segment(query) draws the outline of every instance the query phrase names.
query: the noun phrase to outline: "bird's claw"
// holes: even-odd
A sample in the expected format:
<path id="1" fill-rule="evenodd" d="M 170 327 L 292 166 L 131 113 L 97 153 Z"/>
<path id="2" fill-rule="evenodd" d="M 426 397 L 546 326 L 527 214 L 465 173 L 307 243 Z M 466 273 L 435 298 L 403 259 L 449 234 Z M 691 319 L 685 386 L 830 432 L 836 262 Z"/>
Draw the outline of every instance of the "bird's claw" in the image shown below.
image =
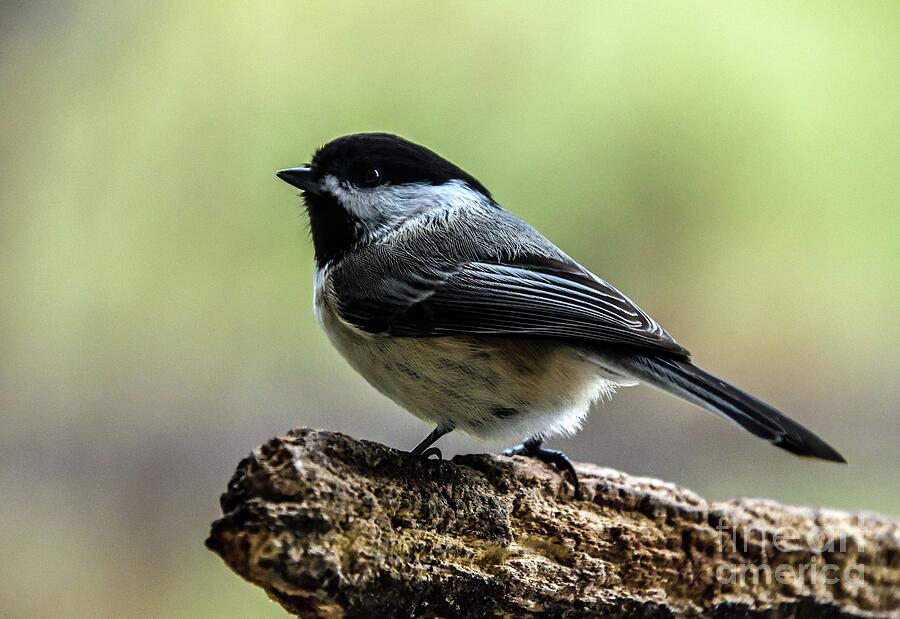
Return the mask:
<path id="1" fill-rule="evenodd" d="M 562 473 L 567 472 L 571 476 L 574 489 L 574 499 L 581 500 L 582 496 L 579 479 L 574 467 L 571 462 L 565 454 L 557 450 L 543 448 L 540 441 L 527 441 L 527 442 L 505 450 L 502 452 L 504 456 L 522 456 L 535 458 L 543 462 L 550 464 L 556 468 Z"/>
<path id="2" fill-rule="evenodd" d="M 439 448 L 435 447 L 429 447 L 419 455 L 424 459 L 428 459 L 432 456 L 436 456 L 436 460 L 443 460 L 442 453 Z"/>

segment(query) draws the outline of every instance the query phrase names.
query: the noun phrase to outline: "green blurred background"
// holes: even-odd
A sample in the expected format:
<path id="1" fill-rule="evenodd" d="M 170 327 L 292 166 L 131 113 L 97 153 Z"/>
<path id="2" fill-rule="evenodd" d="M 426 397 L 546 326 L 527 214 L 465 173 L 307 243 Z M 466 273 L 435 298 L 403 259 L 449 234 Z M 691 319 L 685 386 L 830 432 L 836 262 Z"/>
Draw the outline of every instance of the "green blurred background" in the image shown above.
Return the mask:
<path id="1" fill-rule="evenodd" d="M 272 171 L 307 161 L 312 149 L 343 133 L 377 130 L 396 132 L 437 150 L 480 178 L 506 207 L 530 221 L 580 261 L 624 289 L 694 352 L 697 361 L 774 403 L 830 440 L 851 462 L 843 467 L 796 459 L 691 406 L 643 388 L 628 390 L 594 414 L 578 438 L 553 443 L 577 458 L 684 484 L 714 500 L 742 494 L 900 515 L 900 380 L 900 173 L 900 4 L 893 2 L 470 3 L 2 3 L 0 18 L 0 284 L 4 293 L 0 307 L 0 616 L 281 616 L 263 593 L 238 579 L 201 544 L 236 461 L 260 442 L 295 425 L 313 425 L 409 448 L 430 429 L 367 387 L 330 348 L 311 314 L 312 256 L 298 199 Z M 458 436 L 441 441 L 445 456 L 487 448 Z"/>

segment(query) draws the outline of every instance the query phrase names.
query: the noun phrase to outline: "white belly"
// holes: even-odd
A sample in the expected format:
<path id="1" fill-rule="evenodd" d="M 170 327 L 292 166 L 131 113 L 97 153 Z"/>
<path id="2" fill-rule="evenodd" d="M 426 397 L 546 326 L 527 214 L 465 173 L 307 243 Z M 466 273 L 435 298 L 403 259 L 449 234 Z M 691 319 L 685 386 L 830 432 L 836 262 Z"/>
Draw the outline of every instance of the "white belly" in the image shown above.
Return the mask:
<path id="1" fill-rule="evenodd" d="M 332 343 L 356 371 L 378 390 L 421 419 L 436 424 L 452 424 L 455 429 L 476 437 L 509 443 L 540 435 L 544 437 L 576 433 L 587 414 L 591 402 L 605 395 L 610 396 L 618 385 L 634 384 L 607 371 L 586 353 L 570 345 L 546 340 L 448 336 L 420 338 L 371 335 L 354 328 L 339 317 L 327 295 L 318 287 L 316 297 L 316 316 Z"/>

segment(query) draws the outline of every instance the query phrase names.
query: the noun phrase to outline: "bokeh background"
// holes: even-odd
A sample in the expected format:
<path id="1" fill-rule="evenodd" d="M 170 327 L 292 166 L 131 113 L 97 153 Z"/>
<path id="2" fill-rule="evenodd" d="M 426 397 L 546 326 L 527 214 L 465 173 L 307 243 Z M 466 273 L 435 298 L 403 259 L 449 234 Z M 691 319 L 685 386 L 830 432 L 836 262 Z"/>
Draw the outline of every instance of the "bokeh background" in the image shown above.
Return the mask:
<path id="1" fill-rule="evenodd" d="M 272 171 L 307 161 L 312 149 L 343 133 L 377 130 L 396 132 L 437 150 L 480 178 L 502 203 L 633 297 L 693 351 L 697 360 L 787 411 L 837 445 L 851 463 L 844 467 L 796 459 L 691 406 L 640 387 L 597 409 L 578 438 L 553 442 L 574 457 L 683 484 L 714 500 L 740 494 L 900 515 L 900 337 L 900 3 L 845 1 L 656 3 L 368 2 L 3 3 L 0 7 L 0 291 L 0 616 L 281 617 L 281 611 L 204 549 L 203 540 L 233 466 L 255 445 L 293 426 L 311 424 L 410 449 L 429 429 L 368 387 L 329 346 L 311 318 L 312 254 L 299 201 Z M 486 447 L 453 435 L 442 441 L 445 457 Z"/>

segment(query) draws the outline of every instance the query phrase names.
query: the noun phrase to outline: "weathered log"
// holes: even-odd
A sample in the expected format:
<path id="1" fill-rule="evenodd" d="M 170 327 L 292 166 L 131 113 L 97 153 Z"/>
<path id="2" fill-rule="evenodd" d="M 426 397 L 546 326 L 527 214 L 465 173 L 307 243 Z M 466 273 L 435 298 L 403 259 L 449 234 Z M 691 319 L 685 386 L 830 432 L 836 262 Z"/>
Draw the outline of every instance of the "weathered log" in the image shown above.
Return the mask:
<path id="1" fill-rule="evenodd" d="M 587 464 L 578 464 L 584 500 L 573 500 L 572 487 L 556 470 L 534 460 L 486 455 L 457 456 L 451 461 L 424 460 L 382 445 L 330 432 L 300 429 L 270 440 L 241 462 L 220 501 L 224 516 L 214 523 L 207 544 L 238 574 L 260 587 L 290 612 L 304 617 L 694 617 L 900 617 L 900 523 L 874 514 L 783 506 L 770 500 L 738 499 L 711 504 L 690 491 L 662 481 L 637 477 Z"/>

